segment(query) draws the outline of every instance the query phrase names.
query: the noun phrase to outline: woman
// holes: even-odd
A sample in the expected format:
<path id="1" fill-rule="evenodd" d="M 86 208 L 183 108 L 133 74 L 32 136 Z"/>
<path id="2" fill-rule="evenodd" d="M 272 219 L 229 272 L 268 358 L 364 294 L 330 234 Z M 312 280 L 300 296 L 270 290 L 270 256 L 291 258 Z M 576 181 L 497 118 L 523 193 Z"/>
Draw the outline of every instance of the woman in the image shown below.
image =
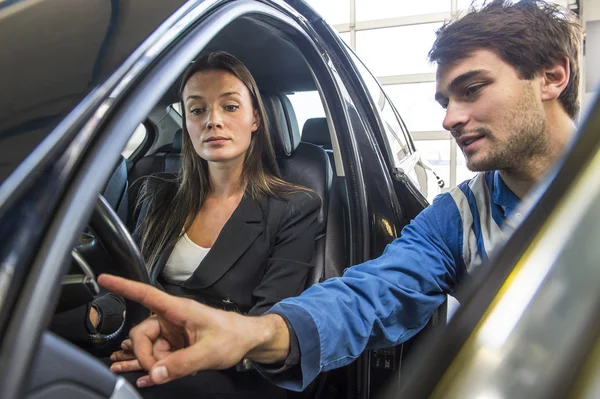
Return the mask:
<path id="1" fill-rule="evenodd" d="M 270 137 L 264 107 L 255 82 L 250 73 L 238 59 L 224 52 L 214 52 L 202 57 L 191 65 L 183 76 L 180 93 L 183 116 L 182 171 L 174 178 L 164 174 L 147 178 L 143 184 L 139 202 L 141 220 L 135 231 L 143 257 L 150 269 L 151 278 L 171 294 L 189 297 L 212 306 L 254 315 L 262 314 L 281 299 L 299 294 L 304 288 L 311 266 L 320 200 L 313 191 L 284 182 L 280 177 Z M 210 390 L 226 395 L 231 389 L 238 393 L 260 390 L 262 397 L 269 391 L 271 396 L 275 394 L 274 388 L 257 374 L 227 370 L 223 372 L 202 373 L 188 380 L 140 391 L 146 396 L 160 395 L 159 388 L 172 395 L 179 389 L 185 390 L 196 385 L 195 396 Z M 133 354 L 124 350 L 114 353 L 111 360 L 131 360 L 112 369 L 117 372 L 141 370 Z M 96 311 L 108 318 L 115 318 L 121 309 L 113 305 L 103 310 L 102 302 L 110 299 L 95 301 L 91 318 L 96 325 Z M 197 387 L 198 379 L 202 380 L 202 388 Z"/>

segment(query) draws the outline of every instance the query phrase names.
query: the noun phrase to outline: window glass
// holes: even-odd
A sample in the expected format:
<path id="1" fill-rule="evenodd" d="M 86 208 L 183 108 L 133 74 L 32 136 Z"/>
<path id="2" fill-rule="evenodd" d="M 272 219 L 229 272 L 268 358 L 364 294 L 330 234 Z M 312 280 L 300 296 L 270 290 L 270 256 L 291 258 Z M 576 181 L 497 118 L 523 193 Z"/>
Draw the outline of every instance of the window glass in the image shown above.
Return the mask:
<path id="1" fill-rule="evenodd" d="M 435 39 L 435 31 L 440 27 L 441 23 L 426 24 L 358 31 L 356 33 L 356 51 L 365 64 L 375 76 L 384 76 L 435 72 L 435 66 L 429 63 L 427 55 Z"/>
<path id="2" fill-rule="evenodd" d="M 457 185 L 461 183 L 466 180 L 470 179 L 475 176 L 478 172 L 472 172 L 466 167 L 466 163 L 465 158 L 462 152 L 454 140 L 452 144 L 457 146 L 457 159 L 456 182 Z"/>
<path id="3" fill-rule="evenodd" d="M 455 144 L 453 140 L 447 139 L 449 140 L 415 140 L 415 146 L 420 153 L 422 159 L 428 163 L 434 171 L 445 183 L 445 188 L 450 187 L 450 146 Z M 431 202 L 433 199 L 439 192 L 436 188 L 437 180 L 433 179 L 427 179 L 430 180 L 431 186 L 428 193 L 427 199 Z"/>
<path id="4" fill-rule="evenodd" d="M 342 32 L 344 33 L 339 33 L 340 36 L 349 47 L 351 47 L 351 36 L 350 32 Z"/>
<path id="5" fill-rule="evenodd" d="M 401 121 L 399 115 L 394 111 L 390 102 L 378 82 L 359 59 L 350 51 L 349 53 L 353 59 L 372 99 L 377 107 L 379 111 L 384 127 L 389 148 L 394 163 L 393 167 L 398 167 L 403 160 L 411 154 L 411 150 L 408 142 L 401 125 Z"/>
<path id="6" fill-rule="evenodd" d="M 304 124 L 309 118 L 326 117 L 319 93 L 316 91 L 307 91 L 305 92 L 297 92 L 287 95 L 291 102 L 299 125 L 300 132 L 302 132 Z"/>
<path id="7" fill-rule="evenodd" d="M 472 4 L 474 6 L 477 8 L 481 7 L 485 0 L 457 0 L 457 6 L 458 10 L 468 10 Z"/>
<path id="8" fill-rule="evenodd" d="M 384 86 L 385 90 L 406 124 L 409 132 L 420 131 L 436 131 L 443 130 L 442 123 L 445 116 L 445 111 L 434 98 L 436 87 L 435 81 L 428 83 L 421 83 L 394 85 L 388 85 Z"/>
<path id="9" fill-rule="evenodd" d="M 305 1 L 331 25 L 349 23 L 350 21 L 350 0 L 307 0 Z"/>
<path id="10" fill-rule="evenodd" d="M 457 0 L 457 6 L 458 10 L 466 10 L 470 8 L 471 4 L 473 4 L 476 8 L 480 8 L 486 0 Z M 548 0 L 549 3 L 554 3 L 566 8 L 568 7 L 569 0 Z"/>
<path id="11" fill-rule="evenodd" d="M 432 13 L 451 12 L 451 0 L 438 0 L 416 1 L 380 0 L 356 0 L 356 17 L 357 21 L 363 21 L 415 15 L 419 15 Z"/>
<path id="12" fill-rule="evenodd" d="M 133 153 L 141 146 L 146 138 L 147 134 L 146 127 L 141 123 L 136 129 L 125 146 L 121 154 L 124 158 L 130 158 Z"/>
<path id="13" fill-rule="evenodd" d="M 171 105 L 174 110 L 181 116 L 182 116 L 183 112 L 182 114 L 181 103 L 179 102 L 177 102 Z"/>

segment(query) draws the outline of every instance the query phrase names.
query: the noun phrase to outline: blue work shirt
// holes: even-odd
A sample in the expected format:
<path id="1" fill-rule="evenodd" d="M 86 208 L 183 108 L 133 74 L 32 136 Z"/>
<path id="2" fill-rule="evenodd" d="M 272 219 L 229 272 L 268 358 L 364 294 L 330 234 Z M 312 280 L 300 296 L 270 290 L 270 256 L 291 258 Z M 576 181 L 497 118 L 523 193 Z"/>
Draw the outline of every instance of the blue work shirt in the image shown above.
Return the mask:
<path id="1" fill-rule="evenodd" d="M 300 354 L 300 365 L 281 373 L 263 373 L 271 381 L 287 389 L 302 390 L 321 372 L 347 365 L 356 359 L 364 350 L 395 346 L 411 338 L 425 326 L 433 313 L 471 271 L 482 263 L 496 244 L 503 241 L 503 225 L 520 201 L 503 182 L 498 172 L 491 171 L 479 174 L 448 192 L 440 195 L 407 226 L 402 231 L 401 237 L 389 244 L 380 257 L 346 269 L 342 277 L 334 278 L 313 286 L 298 297 L 286 299 L 273 306 L 269 312 L 283 315 L 297 338 Z"/>

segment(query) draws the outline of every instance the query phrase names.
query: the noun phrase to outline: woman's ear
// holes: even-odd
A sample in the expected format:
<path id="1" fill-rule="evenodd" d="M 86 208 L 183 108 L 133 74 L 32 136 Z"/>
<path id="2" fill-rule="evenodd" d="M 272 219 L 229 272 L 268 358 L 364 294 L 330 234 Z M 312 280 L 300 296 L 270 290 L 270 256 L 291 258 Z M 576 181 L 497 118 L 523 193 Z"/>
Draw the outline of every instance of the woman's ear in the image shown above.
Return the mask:
<path id="1" fill-rule="evenodd" d="M 259 128 L 261 124 L 261 119 L 258 110 L 255 109 L 254 112 L 254 120 L 252 126 L 252 132 L 254 132 Z"/>
<path id="2" fill-rule="evenodd" d="M 543 69 L 542 72 L 542 78 L 541 95 L 543 101 L 550 101 L 558 98 L 569 83 L 570 75 L 570 60 L 565 56 L 551 66 Z"/>

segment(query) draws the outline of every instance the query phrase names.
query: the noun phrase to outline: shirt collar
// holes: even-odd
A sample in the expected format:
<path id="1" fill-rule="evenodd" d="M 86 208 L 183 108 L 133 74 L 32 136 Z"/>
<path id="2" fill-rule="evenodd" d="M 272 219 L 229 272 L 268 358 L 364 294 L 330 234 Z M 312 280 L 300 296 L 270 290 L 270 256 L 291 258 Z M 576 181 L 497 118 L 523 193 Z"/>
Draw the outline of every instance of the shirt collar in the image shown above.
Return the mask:
<path id="1" fill-rule="evenodd" d="M 498 171 L 493 172 L 493 184 L 492 199 L 494 203 L 502 207 L 504 211 L 505 217 L 508 217 L 517 206 L 520 202 L 520 200 L 510 189 L 504 182 L 501 177 Z"/>

